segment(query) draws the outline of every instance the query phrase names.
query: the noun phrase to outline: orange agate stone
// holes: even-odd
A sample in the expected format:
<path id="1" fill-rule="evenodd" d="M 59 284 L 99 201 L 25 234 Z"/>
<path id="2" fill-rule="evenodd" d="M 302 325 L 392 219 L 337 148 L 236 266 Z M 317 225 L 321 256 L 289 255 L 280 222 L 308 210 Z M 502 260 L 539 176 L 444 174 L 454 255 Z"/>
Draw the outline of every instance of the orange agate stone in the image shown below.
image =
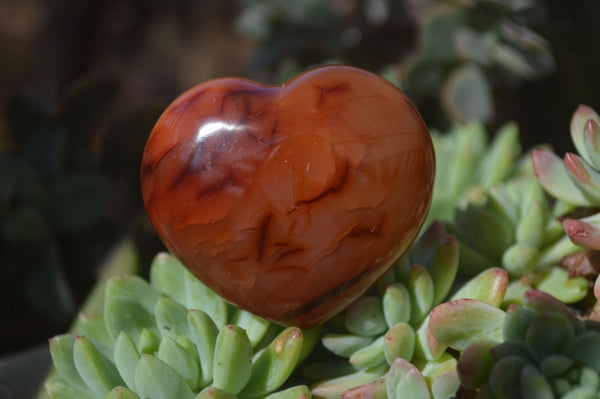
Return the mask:
<path id="1" fill-rule="evenodd" d="M 424 122 L 409 101 L 396 87 L 374 74 L 350 67 L 330 66 L 306 72 L 278 86 L 267 86 L 245 80 L 230 78 L 212 80 L 194 87 L 176 99 L 161 116 L 148 139 L 142 162 L 141 177 L 143 197 L 149 217 L 165 245 L 194 275 L 227 300 L 242 308 L 278 323 L 307 328 L 321 323 L 341 310 L 378 280 L 406 250 L 419 232 L 431 200 L 435 166 L 432 143 Z"/>

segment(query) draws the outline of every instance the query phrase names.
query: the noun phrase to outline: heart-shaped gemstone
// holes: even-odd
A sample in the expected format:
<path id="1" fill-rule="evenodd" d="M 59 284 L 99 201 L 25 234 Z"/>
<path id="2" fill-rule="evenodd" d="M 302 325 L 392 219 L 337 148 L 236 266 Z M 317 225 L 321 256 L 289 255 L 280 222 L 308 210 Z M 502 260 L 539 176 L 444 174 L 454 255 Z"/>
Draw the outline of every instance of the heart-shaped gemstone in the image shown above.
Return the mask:
<path id="1" fill-rule="evenodd" d="M 430 204 L 435 168 L 435 160 L 431 139 L 421 117 L 406 97 L 394 86 L 376 75 L 352 67 L 330 66 L 306 72 L 278 86 L 267 86 L 241 79 L 227 78 L 208 81 L 189 90 L 175 100 L 160 117 L 147 142 L 142 163 L 141 176 L 143 197 L 149 217 L 165 245 L 194 275 L 227 300 L 258 315 L 282 324 L 310 327 L 325 321 L 367 290 L 403 254 L 419 232 Z"/>

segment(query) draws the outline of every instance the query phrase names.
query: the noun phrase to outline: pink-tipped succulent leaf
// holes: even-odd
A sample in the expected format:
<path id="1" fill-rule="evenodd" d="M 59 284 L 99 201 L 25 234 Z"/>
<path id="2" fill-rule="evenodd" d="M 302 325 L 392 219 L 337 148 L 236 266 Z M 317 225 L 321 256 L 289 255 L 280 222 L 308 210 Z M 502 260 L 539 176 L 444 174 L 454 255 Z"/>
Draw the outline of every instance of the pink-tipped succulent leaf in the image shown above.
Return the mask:
<path id="1" fill-rule="evenodd" d="M 573 242 L 591 249 L 600 249 L 600 231 L 593 225 L 582 220 L 570 219 L 565 219 L 563 222 L 563 228 Z"/>
<path id="2" fill-rule="evenodd" d="M 535 173 L 539 181 L 546 190 L 553 196 L 575 205 L 582 206 L 591 206 L 592 202 L 582 194 L 578 187 L 573 182 L 569 176 L 561 158 L 550 151 L 545 149 L 535 149 L 532 153 L 532 159 Z"/>
<path id="3" fill-rule="evenodd" d="M 576 186 L 580 189 L 584 196 L 588 197 L 596 204 L 600 203 L 600 173 L 589 165 L 589 163 L 579 156 L 572 153 L 567 153 L 564 157 L 564 164 L 568 174 Z"/>
<path id="4" fill-rule="evenodd" d="M 597 121 L 593 119 L 589 119 L 585 124 L 584 129 L 584 144 L 588 155 L 593 164 L 596 169 L 600 169 L 600 127 Z"/>
<path id="5" fill-rule="evenodd" d="M 592 157 L 589 156 L 587 147 L 585 141 L 585 125 L 591 120 L 595 121 L 597 125 L 600 124 L 600 119 L 597 113 L 590 107 L 586 105 L 580 105 L 574 113 L 572 117 L 570 127 L 571 137 L 577 151 L 585 160 L 593 164 Z"/>

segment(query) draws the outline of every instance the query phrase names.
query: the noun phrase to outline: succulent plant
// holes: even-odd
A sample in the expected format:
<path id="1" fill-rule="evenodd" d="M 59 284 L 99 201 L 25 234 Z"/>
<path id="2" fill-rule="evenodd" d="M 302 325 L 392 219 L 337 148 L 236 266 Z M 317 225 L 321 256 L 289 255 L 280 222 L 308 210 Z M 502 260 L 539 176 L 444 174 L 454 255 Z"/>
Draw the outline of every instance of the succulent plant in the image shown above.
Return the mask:
<path id="1" fill-rule="evenodd" d="M 298 398 L 310 395 L 306 386 L 292 386 L 275 393 L 288 378 L 296 366 L 309 353 L 319 334 L 318 329 L 303 331 L 294 327 L 285 329 L 228 304 L 198 281 L 172 256 L 162 252 L 155 259 L 151 268 L 150 283 L 137 276 L 117 276 L 110 278 L 106 284 L 103 315 L 81 315 L 75 333 L 55 336 L 50 341 L 50 349 L 56 373 L 47 379 L 45 386 L 47 395 L 52 398 L 235 398 L 269 397 L 274 398 Z"/>
<path id="2" fill-rule="evenodd" d="M 509 123 L 503 126 L 496 134 L 492 142 L 488 144 L 486 132 L 481 124 L 473 122 L 468 124 L 458 125 L 445 134 L 437 132 L 432 134 L 438 165 L 445 165 L 439 168 L 436 175 L 432 205 L 428 219 L 440 219 L 445 221 L 448 231 L 458 239 L 460 251 L 459 275 L 473 276 L 490 267 L 503 267 L 508 271 L 512 281 L 505 301 L 519 301 L 527 287 L 534 287 L 550 292 L 566 302 L 573 303 L 583 298 L 588 290 L 588 282 L 583 278 L 570 278 L 567 271 L 558 265 L 564 257 L 578 252 L 582 249 L 565 237 L 558 219 L 566 207 L 561 201 L 551 205 L 533 172 L 530 154 L 521 155 L 517 125 Z"/>
<path id="3" fill-rule="evenodd" d="M 489 142 L 489 134 L 480 122 L 470 122 L 463 124 L 457 124 L 448 131 L 444 132 L 433 130 L 431 134 L 435 150 L 437 164 L 443 166 L 437 168 L 434 186 L 434 196 L 428 216 L 429 221 L 438 220 L 449 221 L 453 218 L 457 208 L 464 208 L 468 202 L 481 196 L 482 193 L 494 186 L 522 173 L 525 166 L 524 159 L 521 155 L 518 127 L 513 123 L 506 124 L 496 132 L 493 140 Z"/>
<path id="4" fill-rule="evenodd" d="M 482 196 L 480 201 L 470 203 L 466 208 L 458 210 L 454 220 L 448 224 L 449 231 L 456 235 L 460 242 L 461 258 L 460 272 L 470 275 L 488 267 L 501 266 L 507 270 L 514 283 L 510 286 L 516 290 L 513 296 L 512 289 L 508 296 L 516 301 L 520 298 L 526 287 L 535 287 L 555 295 L 567 303 L 574 303 L 582 299 L 588 291 L 587 279 L 580 277 L 569 277 L 567 270 L 559 266 L 561 259 L 578 252 L 582 249 L 570 241 L 564 234 L 557 218 L 561 208 L 559 203 L 552 210 L 541 187 L 533 176 L 526 176 L 495 186 Z"/>
<path id="5" fill-rule="evenodd" d="M 475 0 L 471 1 L 413 1 L 421 17 L 418 21 L 417 44 L 414 53 L 400 63 L 400 85 L 418 104 L 427 97 L 439 97 L 447 116 L 453 121 L 477 120 L 487 122 L 493 119 L 494 108 L 492 92 L 495 87 L 501 85 L 511 85 L 519 81 L 536 79 L 552 71 L 555 63 L 547 42 L 530 28 L 528 15 L 534 15 L 544 7 L 541 1 L 521 1 L 507 2 Z"/>
<path id="6" fill-rule="evenodd" d="M 600 391 L 600 323 L 588 320 L 582 320 L 573 315 L 563 303 L 550 295 L 541 291 L 531 289 L 525 292 L 522 306 L 511 306 L 508 310 L 502 327 L 503 335 L 503 343 L 482 340 L 469 346 L 463 353 L 458 362 L 457 370 L 462 386 L 468 390 L 477 392 L 477 398 L 596 398 Z"/>
<path id="7" fill-rule="evenodd" d="M 440 221 L 432 224 L 383 280 L 379 284 L 380 293 L 374 292 L 359 299 L 328 325 L 333 330 L 322 337 L 322 344 L 330 351 L 341 358 L 348 358 L 349 367 L 339 366 L 339 359 L 315 364 L 307 367 L 306 373 L 322 378 L 324 369 L 338 369 L 342 375 L 320 382 L 313 387 L 313 395 L 326 398 L 344 397 L 348 398 L 363 395 L 371 396 L 380 391 L 382 396 L 386 388 L 388 398 L 398 397 L 396 391 L 409 394 L 398 379 L 406 372 L 414 374 L 424 381 L 413 389 L 440 390 L 437 397 L 444 397 L 441 392 L 452 391 L 452 378 L 445 373 L 453 372 L 456 361 L 446 350 L 453 341 L 442 334 L 443 341 L 437 340 L 433 332 L 430 319 L 430 311 L 447 297 L 453 287 L 458 265 L 458 247 L 456 239 L 447 233 Z M 495 308 L 501 304 L 508 280 L 506 272 L 497 268 L 490 268 L 462 286 L 453 294 L 451 299 L 470 298 L 486 303 L 487 307 Z M 454 322 L 438 315 L 436 323 L 449 329 Z M 461 308 L 461 313 L 471 313 L 467 308 Z M 481 329 L 485 322 L 475 327 Z"/>
<path id="8" fill-rule="evenodd" d="M 570 131 L 573 143 L 578 154 L 567 152 L 562 160 L 550 150 L 538 149 L 532 153 L 532 158 L 536 175 L 546 191 L 560 202 L 565 204 L 561 219 L 564 230 L 569 238 L 575 243 L 583 247 L 581 253 L 569 258 L 564 259 L 563 263 L 574 276 L 582 273 L 578 270 L 583 260 L 587 265 L 588 272 L 587 277 L 591 279 L 596 279 L 594 290 L 595 296 L 600 300 L 600 282 L 597 278 L 599 270 L 595 254 L 600 248 L 600 213 L 596 210 L 600 203 L 600 117 L 593 109 L 584 105 L 580 105 L 571 118 Z"/>

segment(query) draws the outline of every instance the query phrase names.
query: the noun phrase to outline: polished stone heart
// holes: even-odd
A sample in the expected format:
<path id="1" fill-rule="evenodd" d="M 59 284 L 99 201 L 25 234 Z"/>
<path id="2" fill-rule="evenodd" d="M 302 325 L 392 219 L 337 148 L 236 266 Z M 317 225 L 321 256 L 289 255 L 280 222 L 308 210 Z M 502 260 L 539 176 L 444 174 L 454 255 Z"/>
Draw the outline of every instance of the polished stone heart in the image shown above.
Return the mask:
<path id="1" fill-rule="evenodd" d="M 161 116 L 148 139 L 142 162 L 141 176 L 143 197 L 149 217 L 165 245 L 194 275 L 230 302 L 261 316 L 282 324 L 310 327 L 325 321 L 363 293 L 386 272 L 405 251 L 418 234 L 430 204 L 435 166 L 433 147 L 427 129 L 415 108 L 397 88 L 376 75 L 352 67 L 330 66 L 306 72 L 279 86 L 267 86 L 245 80 L 229 78 L 212 80 L 194 87 L 176 99 Z"/>

